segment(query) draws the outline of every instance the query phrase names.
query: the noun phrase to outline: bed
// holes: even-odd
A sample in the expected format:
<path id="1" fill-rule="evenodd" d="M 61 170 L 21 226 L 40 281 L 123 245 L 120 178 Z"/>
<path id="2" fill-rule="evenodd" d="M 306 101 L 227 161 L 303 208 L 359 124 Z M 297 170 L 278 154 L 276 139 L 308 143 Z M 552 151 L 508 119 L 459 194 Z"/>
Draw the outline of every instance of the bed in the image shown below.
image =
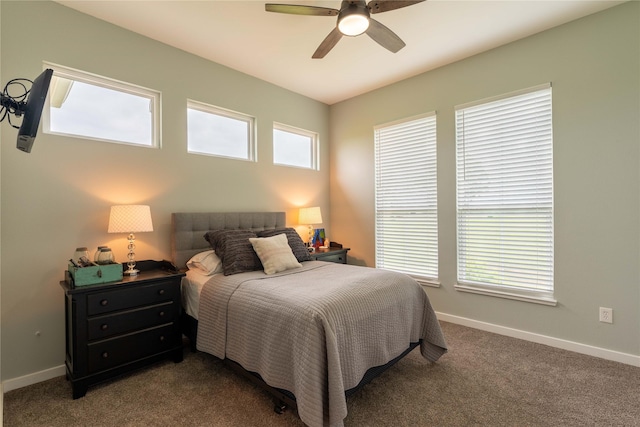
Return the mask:
<path id="1" fill-rule="evenodd" d="M 286 227 L 284 212 L 246 213 L 173 213 L 171 229 L 172 262 L 180 269 L 189 267 L 183 284 L 184 326 L 192 347 L 220 358 L 274 395 L 280 409 L 287 405 L 297 407 L 299 418 L 308 426 L 341 426 L 347 414 L 346 398 L 417 347 L 426 359 L 434 362 L 447 351 L 446 343 L 434 312 L 424 291 L 415 281 L 406 275 L 372 268 L 308 260 L 308 252 L 295 230 Z"/>

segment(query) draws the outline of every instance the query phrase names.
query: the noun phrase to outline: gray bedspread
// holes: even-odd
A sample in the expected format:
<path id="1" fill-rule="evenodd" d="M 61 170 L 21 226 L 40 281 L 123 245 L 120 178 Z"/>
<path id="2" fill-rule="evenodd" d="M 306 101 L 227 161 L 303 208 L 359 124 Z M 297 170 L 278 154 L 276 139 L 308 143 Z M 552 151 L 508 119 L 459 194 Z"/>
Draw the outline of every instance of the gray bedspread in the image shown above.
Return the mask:
<path id="1" fill-rule="evenodd" d="M 405 275 L 372 268 L 313 261 L 303 263 L 303 267 L 270 276 L 258 271 L 228 276 L 216 275 L 206 283 L 201 292 L 197 348 L 221 358 L 228 358 L 242 365 L 246 370 L 259 373 L 267 385 L 291 391 L 295 395 L 300 419 L 309 426 L 341 426 L 347 414 L 345 391 L 356 386 L 369 368 L 386 364 L 407 349 L 410 343 L 422 339 L 420 352 L 427 359 L 433 362 L 448 350 L 436 316 L 424 291 L 414 280 Z"/>

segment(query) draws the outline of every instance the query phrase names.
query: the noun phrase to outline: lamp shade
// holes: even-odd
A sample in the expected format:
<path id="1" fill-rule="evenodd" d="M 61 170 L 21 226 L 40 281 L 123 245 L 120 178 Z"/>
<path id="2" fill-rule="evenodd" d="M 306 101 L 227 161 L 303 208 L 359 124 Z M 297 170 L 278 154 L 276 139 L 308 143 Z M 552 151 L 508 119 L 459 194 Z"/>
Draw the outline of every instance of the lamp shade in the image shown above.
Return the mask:
<path id="1" fill-rule="evenodd" d="M 125 233 L 148 232 L 154 231 L 153 230 L 152 220 L 150 212 L 150 207 L 146 205 L 117 205 L 111 207 L 108 230 L 108 233 Z"/>
<path id="2" fill-rule="evenodd" d="M 309 208 L 301 208 L 299 212 L 299 224 L 321 224 L 322 222 L 321 210 L 320 207 L 311 207 Z"/>

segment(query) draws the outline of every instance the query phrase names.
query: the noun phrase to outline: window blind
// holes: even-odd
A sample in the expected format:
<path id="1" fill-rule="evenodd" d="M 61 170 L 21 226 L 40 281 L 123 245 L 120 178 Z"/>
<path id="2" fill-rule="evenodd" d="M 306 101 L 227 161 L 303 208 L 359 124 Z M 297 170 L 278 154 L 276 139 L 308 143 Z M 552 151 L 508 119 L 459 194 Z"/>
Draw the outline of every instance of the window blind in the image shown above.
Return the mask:
<path id="1" fill-rule="evenodd" d="M 481 103 L 456 108 L 457 207 L 458 283 L 463 285 L 496 287 L 509 292 L 537 292 L 548 295 L 553 293 L 553 223 L 552 92 L 549 84 L 531 90 Z"/>
<path id="2" fill-rule="evenodd" d="M 391 124 L 378 126 L 374 129 L 375 139 L 375 185 L 376 267 L 402 272 L 428 282 L 435 282 L 438 277 L 438 243 L 437 214 L 436 115 L 431 114 Z"/>

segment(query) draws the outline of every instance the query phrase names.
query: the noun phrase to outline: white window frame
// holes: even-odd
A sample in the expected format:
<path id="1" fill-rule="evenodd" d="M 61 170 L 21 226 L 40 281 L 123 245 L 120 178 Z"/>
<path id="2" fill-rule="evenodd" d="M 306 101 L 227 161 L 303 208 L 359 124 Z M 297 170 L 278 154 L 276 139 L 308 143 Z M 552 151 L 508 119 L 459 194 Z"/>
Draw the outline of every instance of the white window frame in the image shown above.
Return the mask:
<path id="1" fill-rule="evenodd" d="M 53 76 L 71 80 L 91 85 L 137 96 L 148 99 L 151 116 L 151 139 L 150 144 L 139 143 L 133 142 L 72 133 L 68 133 L 51 130 L 51 116 L 50 112 L 52 99 L 51 88 L 50 89 L 46 107 L 43 112 L 43 132 L 49 134 L 105 142 L 128 145 L 147 148 L 161 148 L 161 92 L 151 89 L 87 72 L 51 63 L 44 62 L 44 69 L 49 68 L 54 71 Z"/>
<path id="2" fill-rule="evenodd" d="M 280 166 L 294 167 L 303 169 L 320 170 L 319 159 L 319 137 L 318 133 L 306 130 L 277 122 L 273 122 L 273 164 Z M 289 133 L 308 138 L 310 142 L 309 151 L 310 149 L 310 164 L 307 166 L 303 166 L 278 162 L 275 161 L 276 153 L 276 142 L 275 131 L 279 131 Z"/>
<path id="3" fill-rule="evenodd" d="M 246 157 L 231 156 L 209 152 L 194 150 L 190 149 L 188 141 L 189 136 L 187 127 L 187 149 L 188 153 L 202 155 L 238 160 L 252 161 L 253 162 L 257 161 L 256 145 L 256 121 L 255 117 L 242 113 L 220 107 L 189 99 L 187 101 L 187 111 L 191 109 L 225 118 L 233 119 L 243 122 L 247 125 L 246 143 L 247 153 Z"/>
<path id="4" fill-rule="evenodd" d="M 438 216 L 437 193 L 437 119 L 435 111 L 374 127 L 375 151 L 375 219 L 376 267 L 406 273 L 423 285 L 436 287 L 440 285 L 438 267 Z"/>
<path id="5" fill-rule="evenodd" d="M 457 290 L 555 306 L 553 271 L 553 158 L 552 93 L 550 84 L 542 85 L 455 107 L 456 120 L 457 232 Z"/>

